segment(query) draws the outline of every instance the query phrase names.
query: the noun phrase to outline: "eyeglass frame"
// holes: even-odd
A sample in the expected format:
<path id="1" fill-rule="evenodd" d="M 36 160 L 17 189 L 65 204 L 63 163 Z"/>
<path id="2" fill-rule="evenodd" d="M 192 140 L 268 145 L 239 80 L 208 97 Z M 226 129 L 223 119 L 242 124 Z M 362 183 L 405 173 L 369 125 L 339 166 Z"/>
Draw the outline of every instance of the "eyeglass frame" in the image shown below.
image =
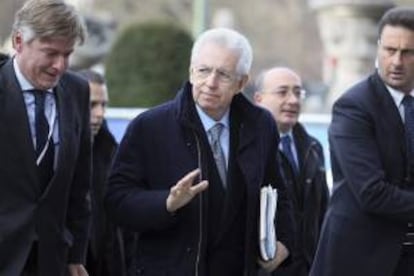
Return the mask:
<path id="1" fill-rule="evenodd" d="M 269 94 L 277 96 L 279 98 L 284 99 L 288 97 L 288 95 L 292 94 L 294 95 L 296 99 L 303 100 L 306 98 L 307 91 L 301 87 L 300 86 L 290 87 L 284 86 L 280 86 L 282 87 L 278 87 L 276 90 L 272 91 L 263 91 L 260 93 L 265 94 Z"/>
<path id="2" fill-rule="evenodd" d="M 208 66 L 201 65 L 199 66 L 192 66 L 191 69 L 196 78 L 201 79 L 199 80 L 204 80 L 211 76 L 213 72 L 218 81 L 222 83 L 229 84 L 236 80 L 240 79 L 241 75 L 237 73 L 234 72 L 232 73 L 220 68 L 216 68 Z"/>

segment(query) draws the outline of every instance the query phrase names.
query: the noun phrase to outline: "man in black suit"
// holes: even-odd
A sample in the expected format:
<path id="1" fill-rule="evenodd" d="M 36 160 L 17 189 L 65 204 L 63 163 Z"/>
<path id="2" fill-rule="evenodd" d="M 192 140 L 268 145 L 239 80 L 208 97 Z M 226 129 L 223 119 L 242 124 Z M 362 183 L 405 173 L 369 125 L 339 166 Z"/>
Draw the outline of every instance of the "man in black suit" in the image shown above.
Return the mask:
<path id="1" fill-rule="evenodd" d="M 90 183 L 90 164 L 91 138 L 89 124 L 89 95 L 87 82 L 66 71 L 69 57 L 73 50 L 76 42 L 83 42 L 85 35 L 85 28 L 79 15 L 73 7 L 59 0 L 28 0 L 16 14 L 12 34 L 12 39 L 15 55 L 0 68 L 0 154 L 0 275 L 30 275 L 53 276 L 61 275 L 82 276 L 88 275 L 83 266 L 85 258 L 89 224 L 90 204 L 87 195 Z"/>
<path id="2" fill-rule="evenodd" d="M 289 193 L 293 203 L 294 216 L 297 227 L 295 234 L 295 244 L 291 253 L 292 261 L 276 270 L 274 275 L 283 276 L 307 276 L 309 272 L 317 246 L 319 235 L 329 196 L 325 172 L 323 150 L 321 144 L 313 137 L 309 135 L 302 124 L 297 121 L 301 110 L 302 102 L 305 96 L 305 91 L 302 86 L 302 81 L 298 74 L 286 67 L 275 67 L 264 71 L 259 75 L 256 81 L 256 92 L 254 96 L 255 102 L 271 112 L 277 124 L 281 141 L 279 147 L 281 154 L 280 164 Z"/>
<path id="3" fill-rule="evenodd" d="M 414 133 L 413 95 L 414 83 L 414 8 L 399 7 L 387 11 L 379 22 L 379 32 L 377 56 L 377 71 L 352 87 L 339 98 L 334 105 L 332 122 L 329 131 L 329 135 L 334 183 L 333 192 L 323 225 L 319 244 L 310 275 L 315 276 L 403 276 L 414 275 L 414 169 L 413 165 Z"/>

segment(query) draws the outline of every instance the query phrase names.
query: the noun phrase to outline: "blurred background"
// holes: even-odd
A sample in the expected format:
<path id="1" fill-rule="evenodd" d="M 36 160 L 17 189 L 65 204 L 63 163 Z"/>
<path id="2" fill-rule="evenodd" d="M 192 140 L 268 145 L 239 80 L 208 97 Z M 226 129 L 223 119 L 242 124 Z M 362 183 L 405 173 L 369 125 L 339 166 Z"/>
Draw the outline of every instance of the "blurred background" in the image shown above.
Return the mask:
<path id="1" fill-rule="evenodd" d="M 254 51 L 253 78 L 263 69 L 277 65 L 289 66 L 298 72 L 303 78 L 308 95 L 304 105 L 305 111 L 328 113 L 333 100 L 348 86 L 373 71 L 377 40 L 376 25 L 378 20 L 385 11 L 394 5 L 414 5 L 414 0 L 260 0 L 254 1 L 240 0 L 66 0 L 77 7 L 85 17 L 89 33 L 87 44 L 77 48 L 70 64 L 73 70 L 92 67 L 106 73 L 112 106 L 149 107 L 170 98 L 174 97 L 176 90 L 187 77 L 188 71 L 188 61 L 193 38 L 202 31 L 211 27 L 230 27 L 242 32 L 250 39 Z M 15 11 L 23 4 L 24 0 L 1 0 L 0 5 L 0 42 L 4 51 L 10 52 L 9 36 Z M 251 96 L 252 90 L 250 85 L 244 93 Z"/>

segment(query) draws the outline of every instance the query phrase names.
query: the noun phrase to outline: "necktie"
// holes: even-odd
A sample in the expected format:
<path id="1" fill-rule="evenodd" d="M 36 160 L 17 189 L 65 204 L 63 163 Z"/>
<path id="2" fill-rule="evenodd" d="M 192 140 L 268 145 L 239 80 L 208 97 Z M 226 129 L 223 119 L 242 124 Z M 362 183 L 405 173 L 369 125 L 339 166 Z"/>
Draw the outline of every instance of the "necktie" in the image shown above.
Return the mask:
<path id="1" fill-rule="evenodd" d="M 295 161 L 291 146 L 291 138 L 289 135 L 285 135 L 281 137 L 282 151 L 287 158 L 295 174 L 298 174 L 298 167 L 296 161 Z"/>
<path id="2" fill-rule="evenodd" d="M 38 90 L 33 90 L 35 101 L 35 120 L 36 142 L 36 156 L 38 157 L 41 153 L 45 146 L 48 138 L 49 130 L 49 125 L 47 119 L 45 115 L 45 106 L 44 108 L 45 102 L 46 92 Z"/>
<path id="3" fill-rule="evenodd" d="M 217 168 L 224 188 L 226 188 L 227 187 L 226 164 L 224 153 L 222 148 L 220 144 L 220 137 L 223 130 L 224 125 L 220 123 L 216 123 L 209 131 L 209 132 L 211 139 L 210 144 L 211 142 L 211 147 Z"/>
<path id="4" fill-rule="evenodd" d="M 410 161 L 413 162 L 414 156 L 414 98 L 411 96 L 407 95 L 403 97 L 402 103 L 404 107 L 404 111 L 405 129 L 407 145 L 408 153 L 408 160 L 412 160 Z"/>
<path id="5" fill-rule="evenodd" d="M 48 147 L 45 152 L 38 165 L 38 171 L 41 184 L 45 187 L 51 178 L 53 174 L 54 152 L 54 143 L 51 137 L 48 144 L 49 128 L 49 124 L 45 114 L 45 105 L 46 91 L 32 90 L 35 100 L 35 121 L 36 143 L 36 157 L 39 158 L 39 157 L 46 146 Z"/>

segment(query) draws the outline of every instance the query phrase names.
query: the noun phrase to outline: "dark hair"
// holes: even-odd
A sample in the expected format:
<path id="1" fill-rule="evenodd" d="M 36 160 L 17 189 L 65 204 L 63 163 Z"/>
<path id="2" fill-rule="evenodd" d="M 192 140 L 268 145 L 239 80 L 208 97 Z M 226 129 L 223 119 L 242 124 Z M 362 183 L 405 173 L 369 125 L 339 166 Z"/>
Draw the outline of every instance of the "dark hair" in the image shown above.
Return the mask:
<path id="1" fill-rule="evenodd" d="M 0 62 L 3 61 L 8 60 L 10 57 L 8 54 L 0 52 Z"/>
<path id="2" fill-rule="evenodd" d="M 390 9 L 384 14 L 379 22 L 378 29 L 378 37 L 380 40 L 382 33 L 382 32 L 385 26 L 389 25 L 390 26 L 396 26 L 405 28 L 411 30 L 409 31 L 414 31 L 414 8 L 412 7 L 396 7 L 391 9 Z"/>
<path id="3" fill-rule="evenodd" d="M 78 74 L 89 82 L 98 84 L 103 85 L 105 84 L 105 80 L 103 76 L 99 73 L 90 69 L 86 69 L 78 71 Z"/>

